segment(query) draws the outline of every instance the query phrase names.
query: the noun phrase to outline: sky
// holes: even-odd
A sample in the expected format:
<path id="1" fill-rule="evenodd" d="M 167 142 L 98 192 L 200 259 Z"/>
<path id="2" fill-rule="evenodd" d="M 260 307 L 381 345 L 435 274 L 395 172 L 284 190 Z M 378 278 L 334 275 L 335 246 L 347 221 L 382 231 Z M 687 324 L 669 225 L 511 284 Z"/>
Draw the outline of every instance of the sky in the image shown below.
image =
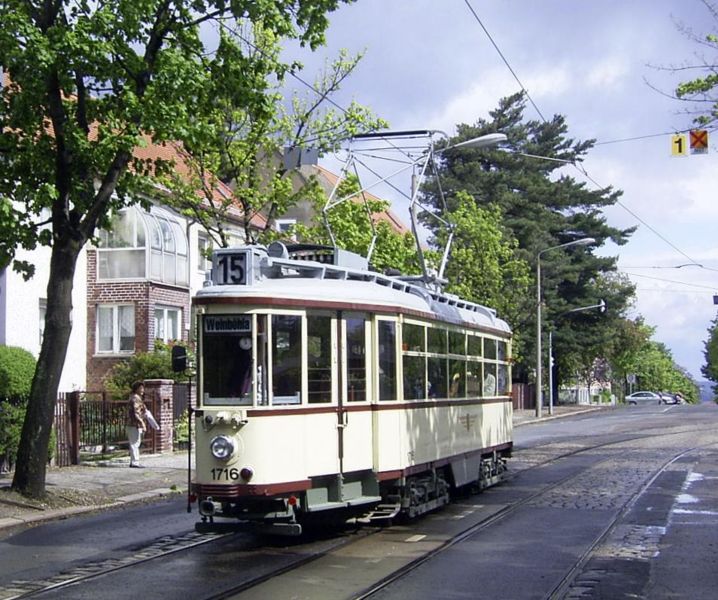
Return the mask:
<path id="1" fill-rule="evenodd" d="M 620 204 L 605 210 L 606 221 L 618 228 L 639 227 L 627 245 L 603 247 L 596 252 L 619 257 L 618 267 L 637 285 L 637 299 L 630 316 L 642 315 L 656 330 L 653 338 L 667 345 L 677 363 L 699 380 L 707 331 L 716 314 L 712 295 L 718 292 L 718 248 L 715 243 L 718 212 L 718 131 L 710 141 L 708 155 L 672 156 L 672 133 L 692 128 L 692 116 L 685 112 L 690 106 L 669 97 L 678 82 L 694 76 L 695 71 L 673 69 L 700 62 L 702 47 L 686 34 L 705 35 L 718 27 L 702 0 L 359 0 L 331 14 L 326 46 L 313 55 L 303 54 L 303 77 L 311 81 L 325 58 L 335 56 L 341 48 L 366 54 L 334 100 L 345 107 L 354 99 L 388 121 L 391 129 L 439 129 L 453 135 L 457 123 L 473 123 L 496 107 L 500 98 L 521 90 L 512 69 L 544 116 L 565 115 L 571 138 L 598 140 L 582 165 L 595 183 L 623 190 Z M 398 197 L 394 209 L 408 224 L 409 216 Z M 541 118 L 529 103 L 526 118 Z M 571 166 L 565 173 L 582 178 Z M 327 167 L 337 169 L 330 157 L 325 160 Z"/>

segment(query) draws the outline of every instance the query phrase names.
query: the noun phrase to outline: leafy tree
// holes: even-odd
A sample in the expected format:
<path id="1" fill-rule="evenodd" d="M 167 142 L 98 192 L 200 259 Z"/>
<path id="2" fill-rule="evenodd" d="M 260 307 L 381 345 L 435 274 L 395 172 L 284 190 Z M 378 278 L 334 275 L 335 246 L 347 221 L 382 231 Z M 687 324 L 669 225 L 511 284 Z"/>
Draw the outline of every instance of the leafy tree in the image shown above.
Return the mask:
<path id="1" fill-rule="evenodd" d="M 584 237 L 595 238 L 597 247 L 609 239 L 620 245 L 626 243 L 633 229 L 620 230 L 607 225 L 602 210 L 616 202 L 621 193 L 610 188 L 595 190 L 557 170 L 567 162 L 579 163 L 592 146 L 593 141 L 576 141 L 567 137 L 567 127 L 564 117 L 558 115 L 549 121 L 525 120 L 523 114 L 526 102 L 524 94 L 517 94 L 501 100 L 488 119 L 480 119 L 473 125 L 461 124 L 457 126 L 458 135 L 446 143 L 450 145 L 487 134 L 499 132 L 506 134 L 510 151 L 495 149 L 450 148 L 443 152 L 439 172 L 442 188 L 446 192 L 449 211 L 454 213 L 459 203 L 458 191 L 465 190 L 478 206 L 497 205 L 501 211 L 501 223 L 507 234 L 517 240 L 516 256 L 530 265 L 535 273 L 537 257 L 541 251 L 542 285 L 545 322 L 554 322 L 556 316 L 572 308 L 596 303 L 598 299 L 596 283 L 602 275 L 616 271 L 616 258 L 595 256 L 586 247 L 576 246 L 544 252 L 548 249 Z M 534 356 L 535 301 L 512 326 L 523 339 L 527 356 Z M 440 207 L 437 181 L 429 179 L 422 190 L 425 205 Z M 520 379 L 526 379 L 535 361 L 530 360 L 516 366 L 514 373 Z"/>
<path id="2" fill-rule="evenodd" d="M 711 387 L 716 398 L 718 398 L 718 316 L 712 321 L 708 331 L 709 337 L 704 343 L 704 353 L 705 363 L 701 368 L 702 375 L 715 384 Z"/>
<path id="3" fill-rule="evenodd" d="M 293 95 L 287 107 L 283 87 L 288 70 L 280 61 L 281 41 L 258 25 L 253 26 L 253 41 L 242 40 L 242 53 L 232 42 L 232 33 L 222 33 L 215 63 L 216 76 L 202 97 L 213 117 L 210 126 L 187 146 L 190 174 L 169 172 L 164 182 L 176 192 L 170 201 L 187 215 L 203 225 L 219 247 L 226 247 L 229 243 L 226 225 L 234 209 L 241 207 L 239 216 L 245 240 L 267 242 L 276 237 L 273 223 L 300 200 L 318 200 L 323 197 L 314 178 L 305 179 L 294 175 L 299 164 L 284 164 L 278 148 L 293 149 L 296 155 L 310 150 L 321 154 L 336 150 L 340 142 L 357 133 L 385 127 L 386 123 L 355 102 L 341 112 L 325 106 L 354 69 L 362 56 L 350 57 L 344 52 L 327 66 L 314 83 L 312 96 Z M 261 96 L 261 101 L 248 103 L 232 89 L 227 90 L 226 80 L 248 79 L 256 83 L 254 93 Z M 232 194 L 219 196 L 216 192 L 216 179 L 231 186 Z M 205 201 L 199 205 L 195 199 L 199 189 Z M 243 54 L 256 60 L 243 59 Z"/>
<path id="4" fill-rule="evenodd" d="M 638 388 L 659 391 L 680 392 L 688 402 L 697 402 L 699 396 L 697 387 L 695 383 L 686 372 L 675 364 L 670 351 L 665 345 L 650 338 L 654 328 L 638 323 L 640 333 L 645 339 L 638 349 L 626 358 L 625 368 L 630 372 L 636 374 Z"/>
<path id="5" fill-rule="evenodd" d="M 621 359 L 625 353 L 636 351 L 645 340 L 641 337 L 635 344 L 630 336 L 632 322 L 626 318 L 625 313 L 634 295 L 635 287 L 626 276 L 611 271 L 598 277 L 591 285 L 591 293 L 593 300 L 589 303 L 571 307 L 566 306 L 566 311 L 556 316 L 546 327 L 557 330 L 553 337 L 554 353 L 557 375 L 554 379 L 556 387 L 561 382 L 572 378 L 575 373 L 582 373 L 584 380 L 588 382 L 599 379 L 606 380 L 614 378 L 614 371 L 621 374 Z M 594 306 L 602 300 L 605 305 L 603 312 L 597 308 L 575 311 L 586 306 Z"/>
<path id="6" fill-rule="evenodd" d="M 35 4 L 22 0 L 0 2 L 0 64 L 10 79 L 0 97 L 0 158 L 3 166 L 0 187 L 0 269 L 10 265 L 30 276 L 34 266 L 13 259 L 17 246 L 32 249 L 39 245 L 51 245 L 45 334 L 36 369 L 12 487 L 31 497 L 45 494 L 45 464 L 59 379 L 65 359 L 70 332 L 71 294 L 78 254 L 99 227 L 107 225 L 109 213 L 154 192 L 150 176 L 169 171 L 172 165 L 142 161 L 132 154 L 142 144 L 174 141 L 190 145 L 203 138 L 218 119 L 206 93 L 216 91 L 220 77 L 224 96 L 234 95 L 238 106 L 264 103 L 256 78 L 225 77 L 229 56 L 246 58 L 246 72 L 262 57 L 246 57 L 239 42 L 229 36 L 207 42 L 200 32 L 214 25 L 219 31 L 240 30 L 247 23 L 260 24 L 265 35 L 297 39 L 313 48 L 322 42 L 328 14 L 344 0 L 237 0 L 229 3 L 219 0 L 155 0 L 114 3 L 80 3 L 64 0 Z"/>

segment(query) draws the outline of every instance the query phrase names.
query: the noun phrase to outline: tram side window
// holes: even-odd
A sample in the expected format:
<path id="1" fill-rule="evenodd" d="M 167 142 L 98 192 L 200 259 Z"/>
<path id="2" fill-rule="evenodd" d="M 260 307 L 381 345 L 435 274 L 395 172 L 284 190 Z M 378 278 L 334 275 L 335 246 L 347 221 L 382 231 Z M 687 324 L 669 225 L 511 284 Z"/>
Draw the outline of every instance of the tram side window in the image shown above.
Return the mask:
<path id="1" fill-rule="evenodd" d="M 273 404 L 299 404 L 301 400 L 301 359 L 302 355 L 301 340 L 302 318 L 296 315 L 272 315 L 272 341 L 273 357 L 272 382 Z"/>
<path id="2" fill-rule="evenodd" d="M 467 370 L 466 387 L 466 393 L 468 398 L 478 398 L 482 396 L 482 363 L 474 360 L 469 360 L 466 366 Z"/>
<path id="3" fill-rule="evenodd" d="M 322 316 L 307 316 L 307 323 L 308 385 L 308 403 L 322 403 L 331 402 L 332 385 L 331 372 L 332 341 L 331 328 L 332 321 L 330 317 Z"/>
<path id="4" fill-rule="evenodd" d="M 500 364 L 497 367 L 498 376 L 497 374 L 497 395 L 507 395 L 509 392 L 509 379 L 508 372 L 509 374 L 508 366 Z"/>
<path id="5" fill-rule="evenodd" d="M 397 385 L 396 374 L 397 370 L 396 355 L 396 324 L 392 321 L 386 321 L 380 320 L 378 323 L 379 368 L 378 372 L 379 376 L 379 400 L 397 400 Z"/>
<path id="6" fill-rule="evenodd" d="M 447 357 L 428 357 L 428 394 L 429 398 L 447 398 Z"/>
<path id="7" fill-rule="evenodd" d="M 497 357 L 497 341 L 494 339 L 486 338 L 484 341 L 484 356 L 486 359 L 495 360 Z"/>
<path id="8" fill-rule="evenodd" d="M 468 335 L 467 346 L 467 353 L 469 356 L 480 357 L 483 355 L 482 348 L 482 338 L 477 335 Z"/>
<path id="9" fill-rule="evenodd" d="M 496 365 L 491 363 L 484 363 L 483 396 L 497 396 L 497 390 Z"/>
<path id="10" fill-rule="evenodd" d="M 404 354 L 402 358 L 403 366 L 404 388 L 404 399 L 409 400 L 424 399 L 427 397 L 426 390 L 426 356 L 408 355 Z"/>
<path id="11" fill-rule="evenodd" d="M 269 403 L 268 392 L 269 388 L 268 383 L 268 373 L 269 347 L 267 331 L 267 315 L 261 314 L 257 316 L 257 334 L 256 338 L 257 346 L 257 367 L 256 378 L 257 382 L 256 403 L 261 406 L 267 406 Z"/>
<path id="12" fill-rule="evenodd" d="M 346 319 L 346 342 L 347 364 L 347 398 L 349 402 L 366 401 L 367 372 L 366 363 L 366 320 L 362 317 L 350 317 Z"/>
<path id="13" fill-rule="evenodd" d="M 503 341 L 497 341 L 497 356 L 498 360 L 503 361 L 507 361 L 507 343 Z"/>
<path id="14" fill-rule="evenodd" d="M 429 353 L 440 354 L 447 354 L 447 331 L 444 329 L 430 327 L 428 330 L 428 349 Z"/>
<path id="15" fill-rule="evenodd" d="M 426 328 L 420 324 L 404 323 L 402 327 L 402 348 L 403 354 L 402 358 L 403 372 L 403 396 L 405 400 L 425 399 L 427 395 L 426 386 Z"/>
<path id="16" fill-rule="evenodd" d="M 428 398 L 448 398 L 447 384 L 448 378 L 448 360 L 446 355 L 448 351 L 448 333 L 446 329 L 435 327 L 431 327 L 427 329 L 428 348 L 428 352 L 439 356 L 429 356 L 427 361 L 428 389 Z"/>
<path id="17" fill-rule="evenodd" d="M 449 331 L 449 353 L 464 356 L 466 353 L 466 336 L 463 332 Z"/>
<path id="18" fill-rule="evenodd" d="M 466 361 L 461 359 L 449 359 L 449 366 L 450 379 L 449 388 L 449 398 L 464 398 L 466 395 Z"/>

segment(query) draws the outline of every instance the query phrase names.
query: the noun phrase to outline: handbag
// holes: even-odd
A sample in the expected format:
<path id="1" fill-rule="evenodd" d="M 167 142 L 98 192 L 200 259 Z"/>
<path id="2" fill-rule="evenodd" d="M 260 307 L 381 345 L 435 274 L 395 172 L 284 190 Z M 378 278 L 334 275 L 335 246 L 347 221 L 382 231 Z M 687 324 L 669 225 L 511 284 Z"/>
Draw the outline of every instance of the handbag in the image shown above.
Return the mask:
<path id="1" fill-rule="evenodd" d="M 155 419 L 153 415 L 149 409 L 147 409 L 145 415 L 148 424 L 151 429 L 158 430 L 160 429 L 159 425 Z"/>

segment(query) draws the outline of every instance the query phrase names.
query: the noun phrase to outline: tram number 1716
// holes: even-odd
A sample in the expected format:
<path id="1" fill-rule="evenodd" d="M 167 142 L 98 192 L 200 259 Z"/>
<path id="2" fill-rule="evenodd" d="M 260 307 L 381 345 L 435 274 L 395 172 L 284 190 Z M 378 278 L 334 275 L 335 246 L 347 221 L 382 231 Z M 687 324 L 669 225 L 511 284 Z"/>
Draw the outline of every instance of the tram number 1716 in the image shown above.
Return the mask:
<path id="1" fill-rule="evenodd" d="M 240 474 L 239 469 L 235 468 L 213 468 L 209 471 L 211 472 L 212 479 L 216 481 L 223 480 L 225 481 L 236 480 L 240 478 Z"/>

